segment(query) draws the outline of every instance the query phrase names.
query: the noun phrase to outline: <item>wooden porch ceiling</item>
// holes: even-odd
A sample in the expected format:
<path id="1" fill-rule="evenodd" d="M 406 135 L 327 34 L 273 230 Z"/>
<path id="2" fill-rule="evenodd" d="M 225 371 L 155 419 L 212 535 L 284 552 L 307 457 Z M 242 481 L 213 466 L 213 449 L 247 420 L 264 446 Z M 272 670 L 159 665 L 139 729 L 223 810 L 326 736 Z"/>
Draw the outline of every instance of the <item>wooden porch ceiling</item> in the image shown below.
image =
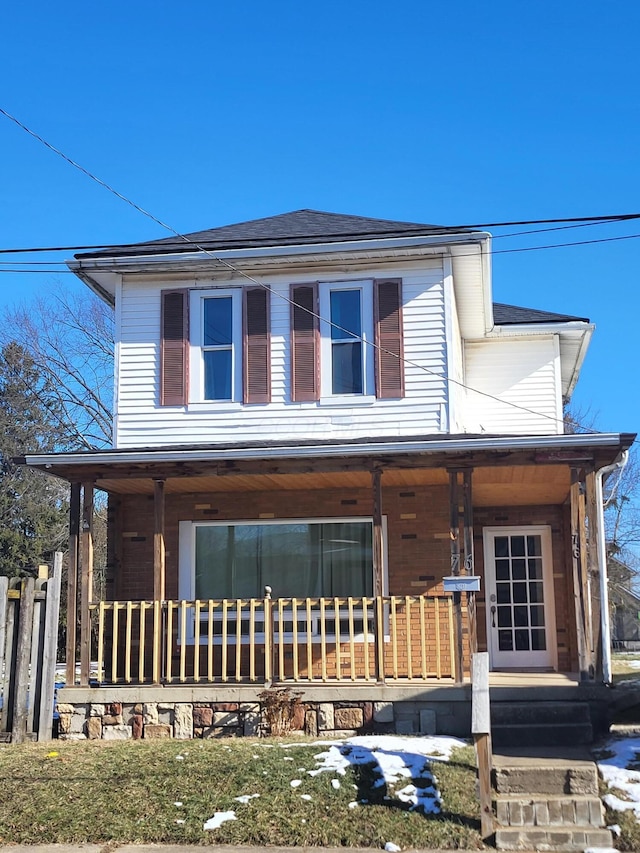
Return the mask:
<path id="1" fill-rule="evenodd" d="M 570 469 L 568 465 L 539 465 L 531 466 L 476 467 L 473 472 L 474 506 L 490 506 L 506 504 L 513 506 L 559 504 L 567 499 L 570 487 Z M 356 471 L 250 474 L 175 477 L 167 479 L 165 489 L 166 494 L 283 491 L 335 489 L 371 489 L 371 473 L 367 470 Z M 383 469 L 382 487 L 448 486 L 449 473 L 443 468 L 423 468 L 401 469 Z M 121 479 L 97 479 L 96 487 L 112 493 L 153 495 L 154 486 L 153 479 L 146 477 L 132 477 Z"/>

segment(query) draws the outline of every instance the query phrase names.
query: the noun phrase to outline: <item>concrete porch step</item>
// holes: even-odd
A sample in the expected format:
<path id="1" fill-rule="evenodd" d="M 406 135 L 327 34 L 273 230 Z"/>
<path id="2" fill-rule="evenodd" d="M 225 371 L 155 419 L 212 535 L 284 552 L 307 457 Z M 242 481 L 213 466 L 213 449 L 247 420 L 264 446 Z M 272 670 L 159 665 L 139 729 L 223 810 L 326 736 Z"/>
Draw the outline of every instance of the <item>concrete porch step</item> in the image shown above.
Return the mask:
<path id="1" fill-rule="evenodd" d="M 535 725 L 522 723 L 524 724 L 515 724 L 492 726 L 492 741 L 497 746 L 534 746 L 538 745 L 561 746 L 565 744 L 580 745 L 586 745 L 593 742 L 593 731 L 590 723 L 572 724 Z"/>
<path id="2" fill-rule="evenodd" d="M 602 802 L 598 796 L 531 795 L 499 795 L 495 803 L 497 822 L 504 827 L 541 826 L 559 826 L 602 827 L 604 823 L 604 811 Z"/>
<path id="3" fill-rule="evenodd" d="M 495 791 L 501 795 L 514 795 L 533 796 L 537 795 L 598 796 L 598 779 L 597 768 L 588 749 L 584 747 L 548 747 L 511 748 L 504 747 L 494 749 L 493 760 Z"/>
<path id="4" fill-rule="evenodd" d="M 527 702 L 493 702 L 491 706 L 491 720 L 494 725 L 528 724 L 536 725 L 591 724 L 590 710 L 587 702 L 565 701 L 550 702 L 546 701 L 529 701 Z"/>
<path id="5" fill-rule="evenodd" d="M 495 841 L 497 850 L 538 851 L 583 851 L 587 848 L 612 848 L 612 836 L 609 829 L 590 827 L 540 826 L 524 827 L 500 827 L 496 830 Z"/>
<path id="6" fill-rule="evenodd" d="M 494 702 L 491 707 L 492 735 L 493 743 L 497 746 L 526 746 L 549 745 L 562 746 L 566 744 L 580 745 L 592 743 L 593 733 L 589 704 L 585 702 L 545 702 L 531 701 L 527 702 Z"/>

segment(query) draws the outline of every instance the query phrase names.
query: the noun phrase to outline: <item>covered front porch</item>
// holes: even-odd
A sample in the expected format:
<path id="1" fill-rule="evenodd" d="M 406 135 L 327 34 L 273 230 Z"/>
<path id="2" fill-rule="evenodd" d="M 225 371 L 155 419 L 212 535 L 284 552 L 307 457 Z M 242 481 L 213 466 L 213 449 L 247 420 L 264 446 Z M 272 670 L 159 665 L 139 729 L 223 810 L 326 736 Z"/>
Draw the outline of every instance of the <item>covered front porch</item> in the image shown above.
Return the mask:
<path id="1" fill-rule="evenodd" d="M 489 650 L 493 672 L 518 673 L 532 682 L 542 673 L 566 673 L 578 683 L 601 682 L 605 637 L 602 632 L 599 539 L 603 534 L 598 506 L 598 471 L 618 459 L 633 438 L 616 434 L 501 438 L 456 436 L 351 443 L 311 442 L 301 446 L 267 441 L 250 446 L 164 448 L 28 457 L 27 462 L 71 481 L 71 505 L 66 696 L 89 686 L 144 696 L 157 689 L 187 689 L 203 695 L 277 685 L 334 691 L 336 697 L 363 689 L 392 691 L 415 687 L 456 688 L 468 681 L 470 655 L 476 650 Z M 105 599 L 95 601 L 93 579 L 93 509 L 96 488 L 109 494 L 109 549 Z M 453 589 L 444 579 L 480 576 L 482 589 L 476 595 Z"/>

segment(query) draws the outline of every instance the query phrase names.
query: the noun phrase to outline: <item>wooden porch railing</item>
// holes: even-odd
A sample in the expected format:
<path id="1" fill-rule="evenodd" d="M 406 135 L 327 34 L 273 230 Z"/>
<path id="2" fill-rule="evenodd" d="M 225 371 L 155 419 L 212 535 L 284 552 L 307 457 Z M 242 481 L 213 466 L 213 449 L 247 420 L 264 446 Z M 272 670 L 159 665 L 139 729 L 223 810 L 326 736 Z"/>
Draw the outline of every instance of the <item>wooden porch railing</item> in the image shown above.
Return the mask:
<path id="1" fill-rule="evenodd" d="M 374 597 L 301 598 L 102 602 L 90 605 L 92 624 L 92 660 L 97 660 L 97 679 L 102 684 L 267 683 L 372 683 L 384 681 L 416 682 L 432 679 L 456 679 L 454 645 L 454 623 L 451 597 L 386 596 Z"/>

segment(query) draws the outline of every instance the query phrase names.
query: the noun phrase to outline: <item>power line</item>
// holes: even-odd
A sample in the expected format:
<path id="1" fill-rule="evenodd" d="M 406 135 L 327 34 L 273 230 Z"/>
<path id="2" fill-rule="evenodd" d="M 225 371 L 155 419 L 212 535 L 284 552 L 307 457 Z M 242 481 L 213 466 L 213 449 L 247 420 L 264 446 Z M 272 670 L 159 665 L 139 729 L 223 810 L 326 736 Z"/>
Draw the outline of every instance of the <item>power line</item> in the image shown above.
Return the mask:
<path id="1" fill-rule="evenodd" d="M 617 216 L 587 217 L 583 219 L 527 220 L 517 223 L 503 223 L 503 225 L 538 224 L 550 222 L 564 223 L 571 222 L 575 224 L 513 232 L 508 234 L 491 235 L 493 241 L 501 239 L 565 230 L 604 225 L 633 220 L 640 218 L 640 214 L 622 214 Z M 115 248 L 112 243 L 107 244 L 77 245 L 60 246 L 4 248 L 0 250 L 0 254 L 23 254 L 68 251 L 72 252 Z M 487 223 L 483 225 L 473 226 L 466 225 L 458 226 L 443 226 L 433 234 L 443 233 L 448 231 L 467 230 L 474 228 L 480 228 L 499 227 L 499 224 Z M 53 263 L 65 263 L 56 261 L 45 262 L 13 261 L 20 264 L 31 265 Z M 140 243 L 120 244 L 119 249 L 135 249 L 140 247 Z M 194 244 L 188 237 L 169 230 L 188 243 Z M 504 250 L 494 250 L 491 254 L 497 254 Z M 102 185 L 108 189 L 107 184 Z M 566 244 L 556 244 L 561 246 Z"/>
<path id="2" fill-rule="evenodd" d="M 564 420 L 502 399 L 494 395 L 470 387 L 461 382 L 450 377 L 443 377 L 438 373 L 424 366 L 403 358 L 372 341 L 354 336 L 350 331 L 329 320 L 323 318 L 313 311 L 295 303 L 291 299 L 206 249 L 198 243 L 181 234 L 169 225 L 119 192 L 68 156 L 6 111 L 0 107 L 0 112 L 47 148 L 124 202 L 153 221 L 178 238 L 234 272 L 292 305 L 302 309 L 319 321 L 348 334 L 352 338 L 401 360 L 403 364 L 412 366 L 447 382 L 516 409 L 563 424 Z M 540 224 L 579 222 L 599 220 L 603 217 L 589 217 L 585 220 L 572 218 L 557 220 L 539 220 Z M 640 219 L 640 215 L 635 213 L 603 218 L 609 221 L 632 219 Z M 502 225 L 514 225 L 537 224 L 533 221 L 528 222 L 522 221 L 510 223 L 490 223 L 485 227 L 498 227 Z M 527 251 L 527 249 L 514 249 L 512 250 L 498 250 L 501 252 Z M 579 245 L 601 241 L 595 240 L 567 245 Z M 605 241 L 616 239 L 632 239 L 631 238 L 609 238 Z M 463 226 L 455 226 L 459 229 Z"/>

